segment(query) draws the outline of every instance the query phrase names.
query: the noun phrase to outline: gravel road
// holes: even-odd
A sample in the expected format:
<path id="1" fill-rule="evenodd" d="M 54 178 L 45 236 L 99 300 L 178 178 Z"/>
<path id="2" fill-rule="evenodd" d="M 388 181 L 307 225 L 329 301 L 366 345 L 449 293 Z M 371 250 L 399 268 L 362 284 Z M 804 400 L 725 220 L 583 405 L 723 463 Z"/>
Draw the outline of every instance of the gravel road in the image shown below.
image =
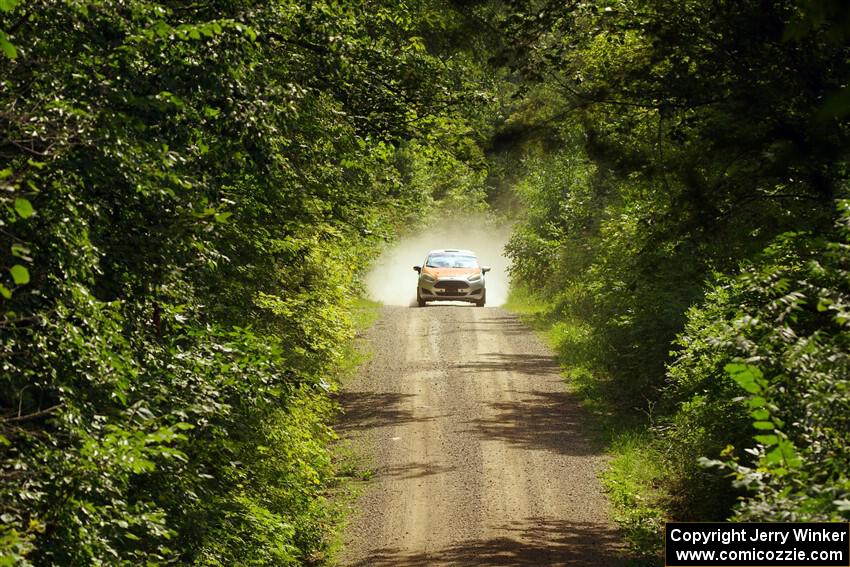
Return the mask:
<path id="1" fill-rule="evenodd" d="M 512 315 L 499 308 L 477 308 L 465 305 L 442 305 L 423 308 L 386 307 L 368 335 L 373 357 L 345 387 L 340 399 L 346 412 L 338 431 L 371 457 L 376 475 L 359 501 L 346 533 L 340 564 L 354 567 L 473 566 L 605 566 L 621 564 L 621 541 L 609 518 L 607 502 L 597 478 L 605 458 L 588 440 L 586 419 L 575 396 L 566 391 L 555 358 L 539 339 Z"/>

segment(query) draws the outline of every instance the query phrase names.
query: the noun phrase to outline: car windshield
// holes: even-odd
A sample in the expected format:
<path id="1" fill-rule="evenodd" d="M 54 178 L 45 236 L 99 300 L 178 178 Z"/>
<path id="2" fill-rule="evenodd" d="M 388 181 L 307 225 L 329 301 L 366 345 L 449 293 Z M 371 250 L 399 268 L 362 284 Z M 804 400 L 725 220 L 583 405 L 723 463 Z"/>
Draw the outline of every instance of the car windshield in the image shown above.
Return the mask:
<path id="1" fill-rule="evenodd" d="M 477 260 L 474 256 L 451 254 L 441 254 L 429 254 L 426 264 L 427 267 L 438 268 L 478 268 Z"/>

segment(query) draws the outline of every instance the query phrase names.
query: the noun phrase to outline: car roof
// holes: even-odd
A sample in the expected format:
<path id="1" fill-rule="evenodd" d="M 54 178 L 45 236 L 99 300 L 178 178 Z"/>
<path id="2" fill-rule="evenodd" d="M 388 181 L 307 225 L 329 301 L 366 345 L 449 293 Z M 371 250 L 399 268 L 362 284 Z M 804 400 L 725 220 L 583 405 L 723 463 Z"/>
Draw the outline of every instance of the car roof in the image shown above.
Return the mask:
<path id="1" fill-rule="evenodd" d="M 443 253 L 452 254 L 459 254 L 473 256 L 473 257 L 477 255 L 471 250 L 455 249 L 436 249 L 428 252 L 428 255 L 435 254 Z"/>

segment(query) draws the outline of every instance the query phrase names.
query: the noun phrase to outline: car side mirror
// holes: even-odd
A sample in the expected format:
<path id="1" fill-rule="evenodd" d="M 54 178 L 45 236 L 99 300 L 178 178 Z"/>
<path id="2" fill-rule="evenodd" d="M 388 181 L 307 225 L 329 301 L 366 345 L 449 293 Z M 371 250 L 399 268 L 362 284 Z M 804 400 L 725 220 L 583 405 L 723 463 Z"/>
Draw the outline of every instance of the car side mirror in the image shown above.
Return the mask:
<path id="1" fill-rule="evenodd" d="M 414 266 L 413 269 L 415 271 L 418 273 L 421 273 L 421 266 Z"/>
<path id="2" fill-rule="evenodd" d="M 491 269 L 491 267 L 489 267 L 485 266 L 481 268 L 481 272 L 484 273 L 486 273 L 490 271 Z"/>

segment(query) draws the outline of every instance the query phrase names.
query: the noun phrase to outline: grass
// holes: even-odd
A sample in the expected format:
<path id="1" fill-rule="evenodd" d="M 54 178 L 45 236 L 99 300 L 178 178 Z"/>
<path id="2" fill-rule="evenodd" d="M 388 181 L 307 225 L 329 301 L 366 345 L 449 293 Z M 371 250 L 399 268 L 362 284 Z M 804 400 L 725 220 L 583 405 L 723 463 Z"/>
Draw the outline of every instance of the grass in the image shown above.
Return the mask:
<path id="1" fill-rule="evenodd" d="M 622 430 L 612 438 L 607 448 L 613 457 L 609 467 L 602 476 L 602 481 L 612 505 L 614 518 L 623 531 L 625 539 L 641 565 L 657 563 L 663 548 L 663 530 L 666 514 L 663 503 L 667 499 L 659 487 L 664 471 L 652 443 L 652 437 L 645 432 L 637 430 Z"/>
<path id="2" fill-rule="evenodd" d="M 612 384 L 600 360 L 604 359 L 599 346 L 594 343 L 590 326 L 578 318 L 560 313 L 550 304 L 526 289 L 513 287 L 504 308 L 519 315 L 524 322 L 539 333 L 558 355 L 564 377 L 568 388 L 578 394 L 592 416 L 592 430 L 597 441 L 612 458 L 601 479 L 610 500 L 614 519 L 621 528 L 637 565 L 653 565 L 659 563 L 663 546 L 663 523 L 668 514 L 664 504 L 668 498 L 661 487 L 664 474 L 662 462 L 649 431 L 649 417 L 635 412 Z"/>
<path id="3" fill-rule="evenodd" d="M 359 297 L 354 300 L 352 307 L 352 318 L 355 330 L 359 335 L 372 326 L 379 317 L 379 309 L 382 303 Z"/>
<path id="4" fill-rule="evenodd" d="M 346 439 L 339 439 L 332 448 L 335 477 L 333 484 L 329 487 L 328 502 L 331 509 L 332 521 L 327 530 L 328 547 L 320 564 L 329 567 L 338 565 L 338 557 L 343 547 L 343 534 L 354 511 L 356 502 L 374 473 L 374 467 L 365 456 L 371 453 L 360 445 L 356 446 Z M 347 344 L 343 346 L 343 352 L 334 377 L 335 388 L 347 379 L 352 377 L 363 363 L 371 356 L 362 335 L 379 319 L 381 304 L 364 298 L 357 298 L 352 302 L 351 313 L 354 330 L 354 338 Z"/>

